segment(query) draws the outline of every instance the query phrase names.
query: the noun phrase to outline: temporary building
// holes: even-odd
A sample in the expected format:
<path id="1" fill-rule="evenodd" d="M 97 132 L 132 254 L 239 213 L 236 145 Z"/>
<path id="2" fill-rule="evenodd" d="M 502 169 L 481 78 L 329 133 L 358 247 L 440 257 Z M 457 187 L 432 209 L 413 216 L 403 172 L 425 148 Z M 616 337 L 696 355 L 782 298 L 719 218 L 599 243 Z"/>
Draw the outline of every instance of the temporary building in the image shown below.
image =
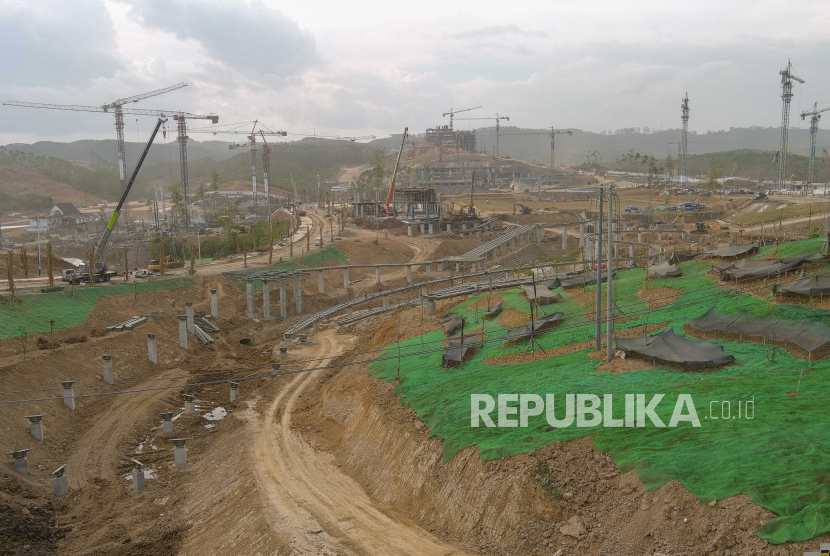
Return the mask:
<path id="1" fill-rule="evenodd" d="M 740 246 L 731 243 L 728 245 L 719 249 L 704 251 L 703 254 L 721 257 L 735 257 L 753 252 L 758 249 L 758 245 L 753 242 L 749 244 Z"/>
<path id="2" fill-rule="evenodd" d="M 830 295 L 830 276 L 813 276 L 808 278 L 803 277 L 795 281 L 783 284 L 776 284 L 773 288 L 773 293 L 785 292 L 812 297 Z"/>
<path id="3" fill-rule="evenodd" d="M 734 356 L 725 354 L 722 347 L 707 341 L 692 340 L 679 336 L 670 328 L 662 332 L 650 336 L 644 335 L 633 338 L 616 338 L 616 346 L 627 354 L 634 353 L 652 359 L 674 363 L 681 364 L 686 368 L 703 365 L 714 366 L 720 366 L 728 364 L 734 361 Z"/>
<path id="4" fill-rule="evenodd" d="M 669 261 L 664 261 L 652 266 L 648 267 L 648 278 L 657 278 L 662 279 L 682 276 L 682 270 L 674 264 Z"/>

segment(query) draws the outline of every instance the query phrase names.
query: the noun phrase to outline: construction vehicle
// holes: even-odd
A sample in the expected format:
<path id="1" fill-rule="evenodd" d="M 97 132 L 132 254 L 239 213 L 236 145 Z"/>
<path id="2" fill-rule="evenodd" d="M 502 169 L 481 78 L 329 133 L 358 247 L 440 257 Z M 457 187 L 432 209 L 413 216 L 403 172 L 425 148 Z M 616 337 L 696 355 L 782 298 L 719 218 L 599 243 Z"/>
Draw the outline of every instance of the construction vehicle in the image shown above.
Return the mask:
<path id="1" fill-rule="evenodd" d="M 699 222 L 697 218 L 687 213 L 681 213 L 681 215 L 688 219 L 692 220 L 695 225 L 695 229 L 689 233 L 696 234 L 708 234 L 710 231 L 710 226 L 705 222 Z"/>
<path id="2" fill-rule="evenodd" d="M 756 201 L 766 200 L 769 198 L 768 197 L 766 193 L 767 192 L 762 191 L 755 193 L 753 196 L 753 200 Z"/>
<path id="3" fill-rule="evenodd" d="M 406 127 L 403 134 L 401 144 L 395 165 L 386 201 L 384 207 L 384 211 L 387 215 L 394 214 L 394 208 L 390 210 L 390 205 L 392 201 L 395 188 L 396 177 L 402 155 L 403 150 L 408 133 L 408 127 Z"/>
<path id="4" fill-rule="evenodd" d="M 157 272 L 161 272 L 161 266 L 159 260 L 150 260 L 147 269 L 151 271 Z M 164 264 L 165 268 L 169 268 L 170 256 L 164 256 Z"/>
<path id="5" fill-rule="evenodd" d="M 519 213 L 519 214 L 526 215 L 528 215 L 532 213 L 532 209 L 520 203 L 513 203 L 512 208 L 513 206 L 513 212 L 514 216 L 517 212 L 516 211 L 517 206 L 522 208 L 521 209 Z"/>
<path id="6" fill-rule="evenodd" d="M 465 204 L 460 206 L 460 208 L 456 211 L 450 211 L 451 216 L 456 217 L 460 217 L 465 216 L 465 209 L 468 209 L 468 216 L 475 216 L 475 207 L 471 204 Z"/>

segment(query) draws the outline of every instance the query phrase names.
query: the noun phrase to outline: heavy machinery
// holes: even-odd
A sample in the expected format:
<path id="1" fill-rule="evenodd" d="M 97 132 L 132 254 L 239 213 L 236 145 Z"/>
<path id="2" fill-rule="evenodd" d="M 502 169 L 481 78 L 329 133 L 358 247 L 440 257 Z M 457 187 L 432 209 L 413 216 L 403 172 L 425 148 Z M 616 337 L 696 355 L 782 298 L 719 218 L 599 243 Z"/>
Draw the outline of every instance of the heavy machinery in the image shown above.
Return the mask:
<path id="1" fill-rule="evenodd" d="M 687 213 L 681 213 L 681 215 L 688 219 L 692 220 L 695 225 L 695 229 L 689 233 L 696 234 L 708 234 L 710 231 L 710 226 L 705 222 L 699 222 L 697 218 Z"/>
<path id="2" fill-rule="evenodd" d="M 408 127 L 406 127 L 403 134 L 401 144 L 394 169 L 386 201 L 384 206 L 384 210 L 388 215 L 394 211 L 389 208 L 392 201 L 395 188 L 396 177 L 401 159 L 404 146 L 408 133 Z"/>
<path id="3" fill-rule="evenodd" d="M 513 203 L 512 208 L 513 206 L 513 215 L 517 214 L 516 207 L 521 207 L 519 214 L 526 215 L 528 215 L 532 213 L 532 209 L 520 203 Z"/>
<path id="4" fill-rule="evenodd" d="M 465 216 L 465 209 L 469 209 L 467 215 L 471 216 L 475 216 L 475 207 L 471 204 L 464 204 L 456 211 L 450 211 L 451 216 L 456 217 L 460 217 Z"/>
<path id="5" fill-rule="evenodd" d="M 807 182 L 807 185 L 812 184 L 814 179 L 815 156 L 816 146 L 816 140 L 818 128 L 818 124 L 821 117 L 821 113 L 830 110 L 830 107 L 818 110 L 817 103 L 815 103 L 810 111 L 805 111 L 801 113 L 801 119 L 804 120 L 807 116 L 811 116 L 810 135 L 811 133 L 811 149 Z"/>
<path id="6" fill-rule="evenodd" d="M 147 269 L 151 271 L 157 272 L 161 272 L 161 266 L 159 260 L 150 260 Z M 164 256 L 164 266 L 169 269 L 170 256 Z"/>

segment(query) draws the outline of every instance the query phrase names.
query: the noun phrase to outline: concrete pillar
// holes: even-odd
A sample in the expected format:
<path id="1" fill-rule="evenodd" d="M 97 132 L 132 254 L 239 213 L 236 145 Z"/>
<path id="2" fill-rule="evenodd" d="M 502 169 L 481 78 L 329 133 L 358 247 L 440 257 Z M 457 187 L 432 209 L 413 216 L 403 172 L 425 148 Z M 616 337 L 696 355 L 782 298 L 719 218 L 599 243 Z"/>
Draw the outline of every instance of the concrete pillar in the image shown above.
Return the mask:
<path id="1" fill-rule="evenodd" d="M 188 349 L 187 326 L 187 315 L 178 315 L 179 323 L 179 340 L 181 349 Z"/>
<path id="2" fill-rule="evenodd" d="M 302 276 L 298 276 L 293 279 L 294 285 L 294 296 L 296 313 L 301 314 L 303 309 L 302 302 Z"/>
<path id="3" fill-rule="evenodd" d="M 456 263 L 455 268 L 455 272 L 458 273 L 460 272 L 460 263 Z"/>
<path id="4" fill-rule="evenodd" d="M 425 267 L 426 275 L 427 277 L 431 277 L 431 264 L 426 264 Z"/>
<path id="5" fill-rule="evenodd" d="M 439 263 L 438 270 L 439 272 L 443 272 L 445 269 L 445 265 L 446 263 L 442 261 L 442 262 Z"/>
<path id="6" fill-rule="evenodd" d="M 523 245 L 524 239 L 524 234 L 519 234 L 518 237 L 518 245 L 521 247 Z"/>
<path id="7" fill-rule="evenodd" d="M 288 347 L 279 347 L 280 353 L 280 359 L 283 360 L 287 359 L 288 355 L 287 353 Z"/>
<path id="8" fill-rule="evenodd" d="M 134 459 L 133 458 L 132 483 L 132 489 L 134 492 L 138 492 L 144 489 L 145 485 L 145 475 L 143 465 L 142 463 Z"/>
<path id="9" fill-rule="evenodd" d="M 434 315 L 436 311 L 436 305 L 434 300 L 428 299 L 426 301 L 426 314 L 429 315 Z"/>
<path id="10" fill-rule="evenodd" d="M 479 229 L 476 233 L 476 236 L 479 240 L 481 236 L 481 232 Z"/>
<path id="11" fill-rule="evenodd" d="M 280 369 L 281 365 L 277 363 L 271 363 L 272 371 L 272 375 L 278 375 L 281 373 Z"/>
<path id="12" fill-rule="evenodd" d="M 253 286 L 253 279 L 248 278 L 246 282 L 246 316 L 250 318 L 255 317 L 254 297 Z"/>
<path id="13" fill-rule="evenodd" d="M 36 415 L 26 416 L 26 417 L 30 422 L 30 433 L 34 438 L 38 440 L 43 441 L 43 432 L 42 417 L 45 415 L 40 414 Z"/>
<path id="14" fill-rule="evenodd" d="M 376 284 L 381 284 L 381 272 L 380 267 L 376 267 Z"/>
<path id="15" fill-rule="evenodd" d="M 280 296 L 280 316 L 283 320 L 287 318 L 287 308 L 286 289 L 284 280 L 279 280 Z"/>
<path id="16" fill-rule="evenodd" d="M 420 223 L 419 226 L 419 230 L 422 235 L 425 233 L 425 225 L 424 223 Z"/>
<path id="17" fill-rule="evenodd" d="M 452 229 L 451 223 L 448 222 L 446 225 L 446 231 L 450 233 L 451 233 Z"/>
<path id="18" fill-rule="evenodd" d="M 638 243 L 642 243 L 642 231 L 638 230 L 638 237 L 637 241 Z"/>
<path id="19" fill-rule="evenodd" d="M 584 249 L 585 245 L 585 239 L 584 235 L 585 231 L 585 226 L 582 222 L 579 225 L 579 247 Z"/>
<path id="20" fill-rule="evenodd" d="M 64 465 L 51 473 L 53 477 L 53 492 L 56 497 L 64 497 L 68 492 L 68 478 L 65 472 L 66 465 Z"/>
<path id="21" fill-rule="evenodd" d="M 13 458 L 14 470 L 19 473 L 26 475 L 28 475 L 28 468 L 27 453 L 32 449 L 26 449 L 22 450 L 16 450 L 6 454 Z"/>
<path id="22" fill-rule="evenodd" d="M 663 236 L 662 232 L 658 232 L 658 241 L 662 241 L 663 240 Z"/>
<path id="23" fill-rule="evenodd" d="M 427 288 L 426 286 L 422 286 L 421 291 L 421 295 L 423 296 L 427 295 Z"/>
<path id="24" fill-rule="evenodd" d="M 195 334 L 194 321 L 194 317 L 193 302 L 186 302 L 186 315 L 187 319 L 186 321 L 187 333 L 191 334 Z"/>
<path id="25" fill-rule="evenodd" d="M 412 237 L 413 233 L 412 232 L 412 226 L 413 225 L 409 224 L 407 226 L 407 231 L 408 237 Z"/>
<path id="26" fill-rule="evenodd" d="M 349 289 L 349 269 L 350 268 L 346 267 L 343 270 L 343 286 L 345 290 Z"/>
<path id="27" fill-rule="evenodd" d="M 346 309 L 346 312 L 347 316 L 351 317 L 353 314 L 353 308 L 352 306 L 348 306 Z"/>
<path id="28" fill-rule="evenodd" d="M 173 417 L 175 414 L 175 412 L 163 412 L 158 414 L 162 419 L 162 434 L 172 434 L 173 430 Z"/>
<path id="29" fill-rule="evenodd" d="M 431 236 L 434 232 L 434 225 L 431 221 L 428 225 L 428 232 Z"/>
<path id="30" fill-rule="evenodd" d="M 193 395 L 183 394 L 184 402 L 184 413 L 187 415 L 191 415 L 195 414 L 195 396 Z"/>
<path id="31" fill-rule="evenodd" d="M 74 381 L 63 381 L 61 382 L 63 389 L 63 400 L 64 404 L 72 410 L 74 410 L 76 406 L 75 405 L 74 386 Z"/>
<path id="32" fill-rule="evenodd" d="M 407 284 L 412 284 L 412 269 L 411 265 L 408 265 L 407 268 Z"/>
<path id="33" fill-rule="evenodd" d="M 318 293 L 324 293 L 325 288 L 324 283 L 324 272 L 319 270 L 318 275 Z"/>
<path id="34" fill-rule="evenodd" d="M 562 241 L 562 249 L 567 251 L 568 247 L 568 227 L 566 223 L 564 226 L 563 224 Z"/>
<path id="35" fill-rule="evenodd" d="M 384 309 L 388 309 L 389 305 L 389 297 L 390 296 L 387 295 L 383 296 L 383 307 Z"/>
<path id="36" fill-rule="evenodd" d="M 101 355 L 103 362 L 102 371 L 103 381 L 108 384 L 112 385 L 114 381 L 113 372 L 113 368 L 112 355 L 108 354 Z"/>
<path id="37" fill-rule="evenodd" d="M 465 232 L 467 228 L 467 224 L 466 222 L 462 222 L 462 232 Z"/>
<path id="38" fill-rule="evenodd" d="M 239 384 L 236 382 L 230 382 L 230 390 L 229 401 L 233 403 L 236 399 L 239 393 Z"/>
<path id="39" fill-rule="evenodd" d="M 589 241 L 586 244 L 586 259 L 589 261 L 593 259 L 594 243 L 595 242 Z"/>
<path id="40" fill-rule="evenodd" d="M 509 241 L 509 247 L 510 251 L 511 251 L 515 250 L 516 244 L 515 238 L 511 238 Z M 504 249 L 504 245 L 503 243 L 503 248 L 504 254 L 506 254 L 506 250 Z"/>
<path id="41" fill-rule="evenodd" d="M 633 260 L 635 256 L 635 254 L 634 249 L 635 249 L 633 244 L 629 244 L 629 257 Z"/>
<path id="42" fill-rule="evenodd" d="M 158 364 L 158 358 L 157 345 L 156 338 L 154 333 L 148 333 L 147 336 L 148 354 L 148 358 L 153 364 Z"/>
<path id="43" fill-rule="evenodd" d="M 270 284 L 268 280 L 263 280 L 262 291 L 262 308 L 263 318 L 270 318 L 271 315 L 270 310 Z"/>
<path id="44" fill-rule="evenodd" d="M 186 442 L 190 438 L 182 438 L 180 439 L 172 439 L 174 446 L 174 461 L 176 466 L 182 466 L 186 464 L 186 448 L 185 446 Z"/>
<path id="45" fill-rule="evenodd" d="M 213 318 L 218 318 L 219 314 L 218 307 L 218 289 L 210 289 L 210 313 Z"/>

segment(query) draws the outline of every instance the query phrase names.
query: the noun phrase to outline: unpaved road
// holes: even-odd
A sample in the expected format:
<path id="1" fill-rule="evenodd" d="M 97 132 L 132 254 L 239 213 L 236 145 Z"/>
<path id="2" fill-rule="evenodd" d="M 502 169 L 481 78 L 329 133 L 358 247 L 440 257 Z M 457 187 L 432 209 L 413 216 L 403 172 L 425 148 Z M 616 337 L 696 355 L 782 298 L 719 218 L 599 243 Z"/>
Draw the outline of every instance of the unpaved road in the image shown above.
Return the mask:
<path id="1" fill-rule="evenodd" d="M 298 553 L 366 555 L 462 555 L 466 553 L 438 539 L 415 524 L 391 517 L 377 506 L 354 480 L 340 471 L 331 457 L 314 451 L 292 427 L 292 412 L 301 393 L 314 377 L 314 373 L 299 373 L 269 404 L 262 419 L 251 423 L 256 428 L 253 449 L 253 464 L 260 490 L 265 493 L 267 519 L 275 529 Z M 347 349 L 342 337 L 333 338 L 333 333 L 322 333 L 318 356 L 331 358 Z M 329 358 L 322 362 L 311 363 L 309 367 L 328 364 Z"/>

